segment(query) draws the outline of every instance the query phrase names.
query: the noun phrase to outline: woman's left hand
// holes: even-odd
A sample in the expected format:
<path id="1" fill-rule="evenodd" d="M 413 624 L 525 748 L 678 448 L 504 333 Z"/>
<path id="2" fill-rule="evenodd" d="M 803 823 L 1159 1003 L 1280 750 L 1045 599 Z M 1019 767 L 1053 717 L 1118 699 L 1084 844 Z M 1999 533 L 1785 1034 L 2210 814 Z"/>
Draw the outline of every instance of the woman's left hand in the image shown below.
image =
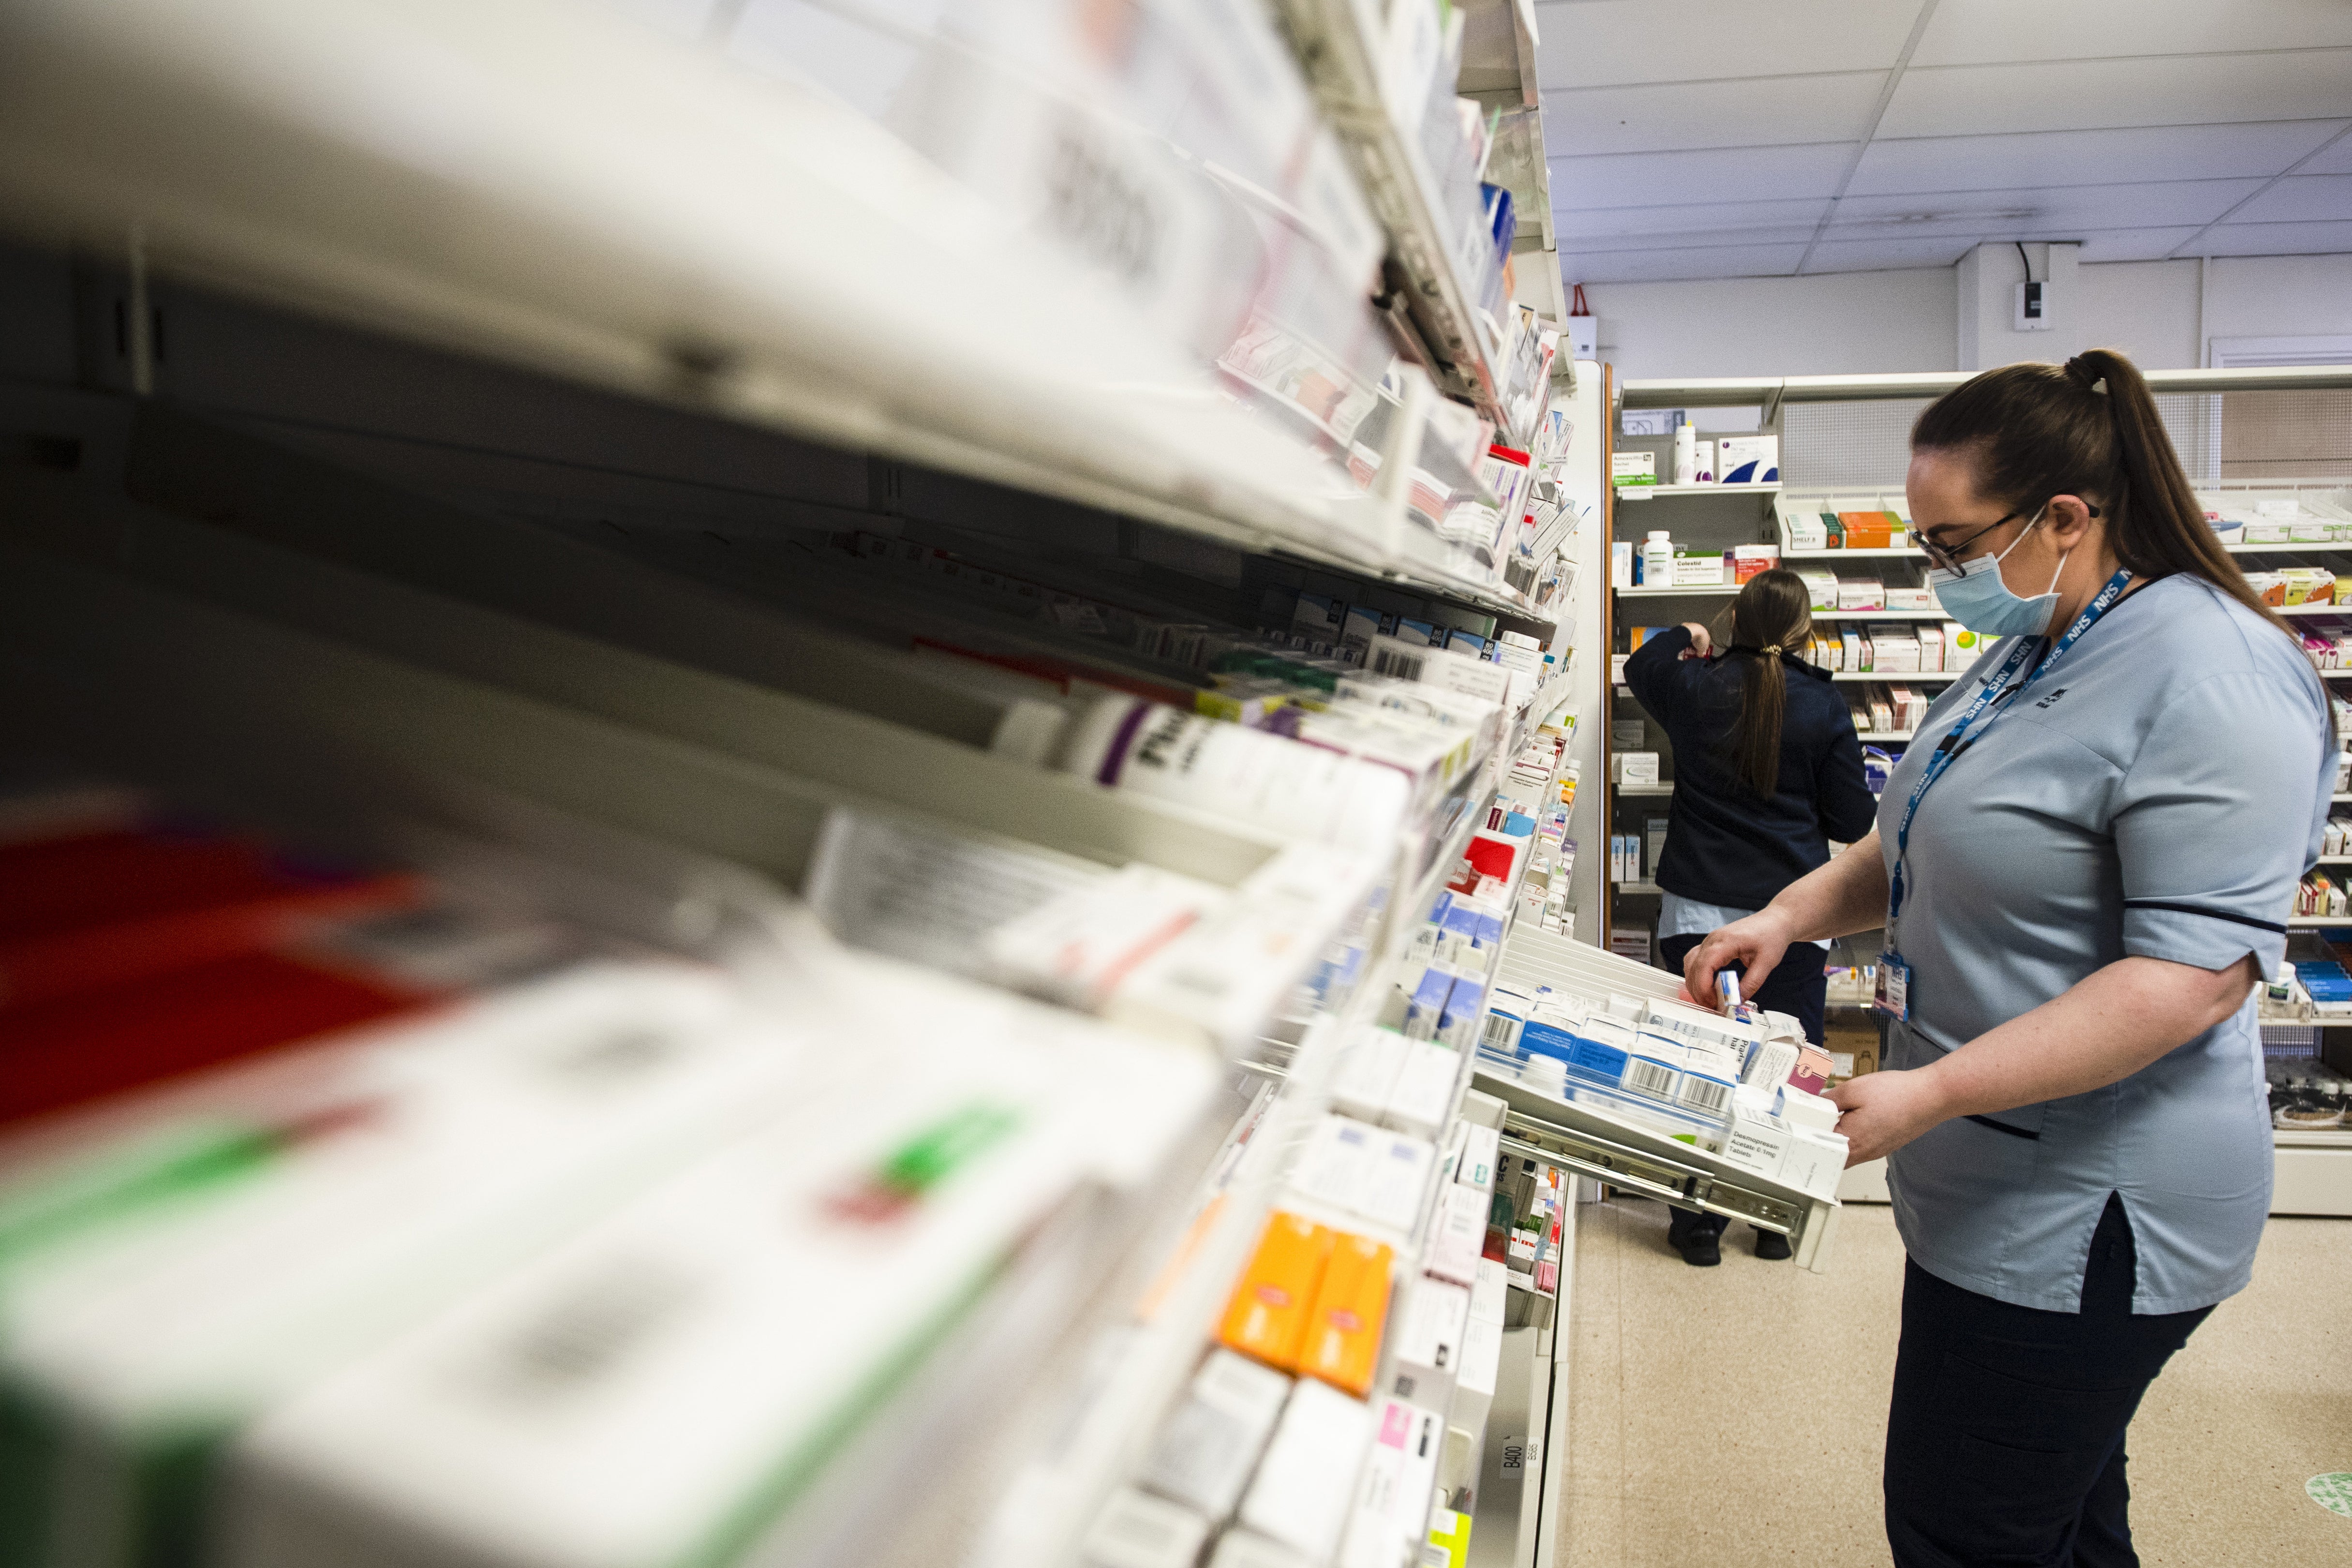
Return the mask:
<path id="1" fill-rule="evenodd" d="M 1680 659 L 1706 658 L 1713 651 L 1711 634 L 1706 626 L 1693 622 L 1682 624 L 1691 636 L 1691 645 L 1676 657 Z"/>
<path id="2" fill-rule="evenodd" d="M 1849 1140 L 1848 1167 L 1875 1160 L 1911 1142 L 1951 1115 L 1932 1070 L 1877 1070 L 1831 1088 L 1826 1095 L 1843 1112 L 1834 1131 Z"/>

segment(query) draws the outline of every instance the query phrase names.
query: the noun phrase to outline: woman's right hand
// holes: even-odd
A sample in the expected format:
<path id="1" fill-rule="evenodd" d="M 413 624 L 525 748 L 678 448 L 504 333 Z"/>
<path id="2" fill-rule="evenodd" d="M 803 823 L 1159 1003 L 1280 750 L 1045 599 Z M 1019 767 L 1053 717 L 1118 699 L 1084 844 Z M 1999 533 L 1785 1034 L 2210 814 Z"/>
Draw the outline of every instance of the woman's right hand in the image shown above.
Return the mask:
<path id="1" fill-rule="evenodd" d="M 1679 658 L 1706 658 L 1713 651 L 1711 634 L 1707 626 L 1699 623 L 1683 623 L 1684 627 L 1691 636 L 1690 646 L 1679 655 Z"/>
<path id="2" fill-rule="evenodd" d="M 1720 1011 L 1715 979 L 1717 972 L 1737 963 L 1741 966 L 1741 999 L 1751 998 L 1777 966 L 1794 937 L 1788 917 L 1769 907 L 1710 932 L 1685 959 L 1685 986 L 1691 996 L 1708 1008 Z"/>

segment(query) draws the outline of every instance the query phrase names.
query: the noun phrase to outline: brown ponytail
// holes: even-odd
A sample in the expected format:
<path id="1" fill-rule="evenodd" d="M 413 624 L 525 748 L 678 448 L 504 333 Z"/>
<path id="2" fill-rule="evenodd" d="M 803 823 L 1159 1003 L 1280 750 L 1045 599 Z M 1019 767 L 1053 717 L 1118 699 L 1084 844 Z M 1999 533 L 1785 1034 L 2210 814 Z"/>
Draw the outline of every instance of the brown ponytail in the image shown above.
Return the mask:
<path id="1" fill-rule="evenodd" d="M 1757 795 L 1769 799 L 1778 792 L 1781 732 L 1786 708 L 1786 677 L 1782 657 L 1801 658 L 1811 637 L 1810 589 L 1793 571 L 1775 567 L 1749 580 L 1731 606 L 1732 637 L 1725 651 L 1744 660 L 1740 710 L 1726 743 L 1733 774 Z"/>
<path id="2" fill-rule="evenodd" d="M 2163 426 L 2148 385 L 2128 358 L 2116 351 L 2095 348 L 2060 365 L 2018 363 L 1979 374 L 1930 405 L 1913 427 L 1914 451 L 1969 451 L 1979 495 L 2000 506 L 2029 513 L 2053 495 L 2077 494 L 2102 504 L 2115 555 L 2137 576 L 2153 579 L 2181 573 L 2194 574 L 2244 605 L 2301 646 L 2301 639 L 2261 600 L 2209 525 Z"/>

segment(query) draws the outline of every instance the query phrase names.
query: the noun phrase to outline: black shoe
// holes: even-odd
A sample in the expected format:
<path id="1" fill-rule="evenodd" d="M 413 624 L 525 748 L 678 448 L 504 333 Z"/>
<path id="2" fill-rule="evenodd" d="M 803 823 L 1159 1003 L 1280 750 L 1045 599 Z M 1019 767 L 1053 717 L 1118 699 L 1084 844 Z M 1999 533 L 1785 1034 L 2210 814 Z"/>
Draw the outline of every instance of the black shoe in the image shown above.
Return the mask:
<path id="1" fill-rule="evenodd" d="M 1774 1260 L 1788 1260 L 1793 1256 L 1788 1237 L 1782 1234 L 1759 1228 L 1754 1231 L 1754 1254 L 1759 1259 Z"/>
<path id="2" fill-rule="evenodd" d="M 1715 1267 L 1720 1264 L 1720 1229 L 1707 1223 L 1708 1217 L 1676 1210 L 1670 1224 L 1669 1241 L 1688 1265 L 1695 1267 Z"/>

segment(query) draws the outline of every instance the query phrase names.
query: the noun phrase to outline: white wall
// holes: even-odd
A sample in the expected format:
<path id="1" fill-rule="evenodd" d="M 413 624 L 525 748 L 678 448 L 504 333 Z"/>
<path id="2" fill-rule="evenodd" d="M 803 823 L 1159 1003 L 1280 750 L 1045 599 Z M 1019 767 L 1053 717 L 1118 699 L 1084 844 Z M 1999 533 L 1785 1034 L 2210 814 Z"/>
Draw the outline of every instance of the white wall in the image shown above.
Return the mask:
<path id="1" fill-rule="evenodd" d="M 1601 357 L 1614 363 L 1619 379 L 1924 371 L 1954 369 L 1956 297 L 1952 268 L 1682 282 L 1593 284 L 1586 286 L 1587 301 L 1598 318 Z"/>
<path id="2" fill-rule="evenodd" d="M 1599 320 L 1601 355 L 1622 379 L 1952 370 L 1960 367 L 1958 268 L 1942 268 L 1705 281 L 1586 285 L 1587 299 Z M 2059 309 L 2064 329 L 2047 335 L 2065 345 L 2121 347 L 2147 368 L 2192 368 L 2204 363 L 2207 342 L 2213 337 L 2352 335 L 2352 255 L 2333 255 L 2081 264 Z M 2004 289 L 2021 275 L 2012 248 L 2000 279 Z M 2017 356 L 2055 357 L 2036 341 Z M 2000 258 L 1988 250 L 1985 266 L 1989 277 Z M 2043 334 L 2003 334 L 2021 343 Z M 2003 323 L 2009 312 L 2005 290 L 2000 297 Z"/>

